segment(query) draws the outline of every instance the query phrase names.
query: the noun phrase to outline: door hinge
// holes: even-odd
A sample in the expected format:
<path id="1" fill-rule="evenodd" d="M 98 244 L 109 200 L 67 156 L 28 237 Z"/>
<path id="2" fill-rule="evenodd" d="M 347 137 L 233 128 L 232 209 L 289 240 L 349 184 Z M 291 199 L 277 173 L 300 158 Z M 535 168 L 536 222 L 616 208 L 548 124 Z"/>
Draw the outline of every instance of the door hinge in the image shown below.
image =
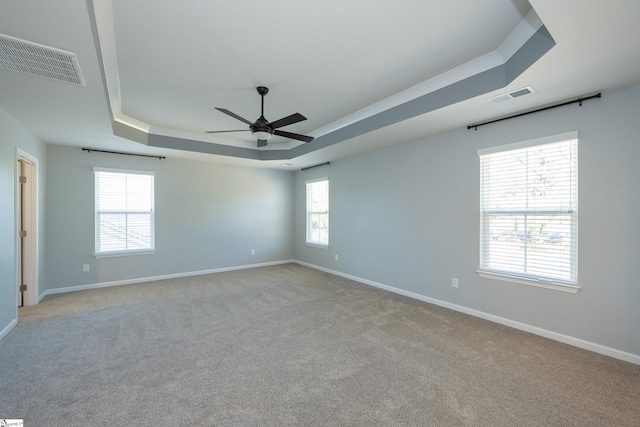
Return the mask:
<path id="1" fill-rule="evenodd" d="M 25 284 L 21 284 L 19 288 L 20 292 L 24 292 L 27 291 L 27 285 Z"/>
<path id="2" fill-rule="evenodd" d="M 23 238 L 27 237 L 27 231 L 25 230 L 23 230 L 19 232 L 19 237 Z"/>
<path id="3" fill-rule="evenodd" d="M 21 176 L 19 177 L 19 181 L 22 185 L 23 184 L 27 183 L 27 177 L 25 176 Z"/>

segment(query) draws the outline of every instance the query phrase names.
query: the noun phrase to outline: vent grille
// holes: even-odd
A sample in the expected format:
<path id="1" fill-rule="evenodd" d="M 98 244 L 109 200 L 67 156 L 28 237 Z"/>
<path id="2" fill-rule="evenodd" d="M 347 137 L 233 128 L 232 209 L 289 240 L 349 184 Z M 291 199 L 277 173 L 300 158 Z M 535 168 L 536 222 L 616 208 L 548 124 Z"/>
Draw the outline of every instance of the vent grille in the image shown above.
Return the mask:
<path id="1" fill-rule="evenodd" d="M 86 87 L 86 85 L 75 54 L 0 34 L 0 67 L 10 71 L 21 72 L 35 76 L 42 77 Z"/>
<path id="2" fill-rule="evenodd" d="M 521 88 L 508 93 L 499 95 L 487 100 L 494 103 L 498 103 L 514 99 L 523 96 L 531 94 L 537 92 L 530 86 L 526 86 L 528 87 Z"/>

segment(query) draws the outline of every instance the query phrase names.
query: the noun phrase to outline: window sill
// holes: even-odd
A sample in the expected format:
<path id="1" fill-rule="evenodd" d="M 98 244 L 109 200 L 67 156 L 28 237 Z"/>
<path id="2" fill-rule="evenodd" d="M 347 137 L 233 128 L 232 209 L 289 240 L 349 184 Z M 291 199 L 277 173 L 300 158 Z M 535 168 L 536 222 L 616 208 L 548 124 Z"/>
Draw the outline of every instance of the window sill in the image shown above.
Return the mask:
<path id="1" fill-rule="evenodd" d="M 139 250 L 137 251 L 123 251 L 111 252 L 95 253 L 92 255 L 96 258 L 107 258 L 127 256 L 147 255 L 154 254 L 156 250 Z"/>
<path id="2" fill-rule="evenodd" d="M 312 247 L 314 247 L 322 249 L 328 249 L 329 246 L 328 245 L 318 244 L 320 243 L 305 242 L 306 245 Z"/>
<path id="3" fill-rule="evenodd" d="M 477 272 L 480 277 L 504 281 L 548 289 L 571 293 L 576 293 L 581 289 L 578 286 L 565 284 L 558 282 L 548 281 L 540 279 L 531 279 L 510 275 L 478 270 Z"/>

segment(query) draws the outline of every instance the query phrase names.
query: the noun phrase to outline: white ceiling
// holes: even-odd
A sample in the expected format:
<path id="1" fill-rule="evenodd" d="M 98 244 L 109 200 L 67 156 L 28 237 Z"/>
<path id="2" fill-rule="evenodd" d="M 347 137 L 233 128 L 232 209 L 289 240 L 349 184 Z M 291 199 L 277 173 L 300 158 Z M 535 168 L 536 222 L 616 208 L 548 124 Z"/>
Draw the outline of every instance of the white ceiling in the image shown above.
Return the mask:
<path id="1" fill-rule="evenodd" d="M 308 2 L 290 0 L 256 1 L 87 0 L 3 0 L 0 4 L 0 33 L 76 54 L 87 86 L 78 86 L 0 69 L 0 106 L 48 143 L 285 169 L 296 169 L 423 137 L 640 81 L 640 0 L 484 0 L 431 1 L 403 0 L 389 2 L 365 0 Z M 333 132 L 378 114 L 463 78 L 472 76 L 488 63 L 504 56 L 534 15 L 557 44 L 514 79 L 485 93 L 424 113 L 408 116 L 377 129 L 372 125 L 335 143 L 322 145 Z M 271 90 L 265 98 L 265 115 L 270 122 L 298 111 L 309 119 L 281 129 L 317 137 L 303 154 L 290 159 L 286 153 L 303 143 L 274 136 L 266 149 L 257 149 L 249 132 L 206 134 L 206 130 L 244 129 L 246 125 L 214 109 L 221 106 L 252 121 L 260 115 L 260 99 L 254 87 L 264 85 Z M 238 147 L 247 154 L 278 149 L 279 160 L 255 160 L 211 153 L 223 153 L 222 147 Z M 530 85 L 538 92 L 497 105 L 486 101 L 488 97 Z M 147 135 L 166 137 L 173 149 L 150 147 L 126 138 L 146 142 Z"/>

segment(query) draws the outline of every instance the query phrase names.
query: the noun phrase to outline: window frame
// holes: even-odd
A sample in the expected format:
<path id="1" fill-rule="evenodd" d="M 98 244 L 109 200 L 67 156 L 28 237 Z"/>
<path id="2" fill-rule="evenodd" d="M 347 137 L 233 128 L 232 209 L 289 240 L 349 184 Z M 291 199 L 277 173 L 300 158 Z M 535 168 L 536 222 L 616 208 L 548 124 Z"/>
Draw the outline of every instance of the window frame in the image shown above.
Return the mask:
<path id="1" fill-rule="evenodd" d="M 480 160 L 480 174 L 479 249 L 479 268 L 477 272 L 481 277 L 572 293 L 576 293 L 580 288 L 578 284 L 578 154 L 579 139 L 577 131 L 570 132 L 477 150 L 477 154 Z M 571 173 L 573 177 L 570 182 L 574 191 L 572 191 L 573 199 L 568 203 L 571 207 L 567 209 L 557 207 L 544 210 L 532 208 L 526 209 L 486 209 L 483 205 L 483 183 L 482 156 L 555 143 L 558 143 L 575 140 L 575 157 L 571 166 Z M 497 214 L 519 216 L 569 216 L 570 226 L 570 250 L 569 261 L 570 279 L 565 279 L 550 277 L 544 275 L 524 272 L 520 273 L 502 269 L 483 266 L 483 254 L 488 244 L 492 234 L 488 232 L 489 222 L 487 216 Z M 524 249 L 523 258 L 527 257 L 526 249 Z"/>
<path id="2" fill-rule="evenodd" d="M 306 208 L 305 241 L 306 245 L 322 248 L 329 248 L 329 237 L 330 223 L 329 219 L 330 205 L 329 201 L 330 189 L 329 177 L 323 177 L 305 181 L 305 198 Z M 321 182 L 326 182 L 327 188 L 327 196 L 326 205 L 327 209 L 324 211 L 316 211 L 310 210 L 309 185 L 320 183 Z M 312 225 L 311 216 L 314 215 L 326 215 L 327 229 L 326 236 L 326 242 L 311 240 L 311 223 Z"/>
<path id="3" fill-rule="evenodd" d="M 93 167 L 94 175 L 94 258 L 102 258 L 126 256 L 155 254 L 155 173 L 151 171 L 98 167 Z M 108 250 L 99 251 L 100 245 L 100 212 L 98 209 L 98 173 L 101 172 L 122 174 L 125 175 L 143 175 L 152 177 L 151 186 L 151 210 L 109 210 L 108 214 L 122 214 L 126 215 L 133 214 L 149 214 L 150 238 L 150 243 L 149 248 Z"/>

